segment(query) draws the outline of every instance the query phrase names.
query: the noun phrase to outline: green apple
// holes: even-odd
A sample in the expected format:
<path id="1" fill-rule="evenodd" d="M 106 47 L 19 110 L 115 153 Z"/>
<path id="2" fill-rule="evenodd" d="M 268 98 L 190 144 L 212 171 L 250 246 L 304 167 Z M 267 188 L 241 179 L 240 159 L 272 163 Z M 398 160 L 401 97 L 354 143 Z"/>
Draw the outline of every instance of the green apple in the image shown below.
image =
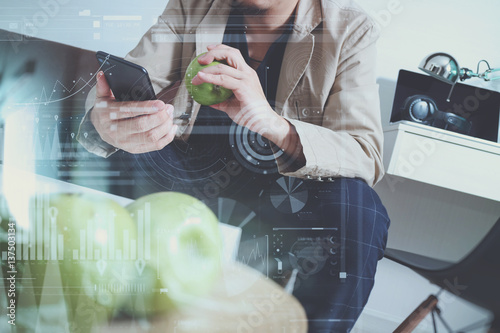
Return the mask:
<path id="1" fill-rule="evenodd" d="M 0 219 L 1 217 L 0 223 L 1 225 L 1 221 L 8 221 L 11 215 L 6 198 L 5 197 L 3 194 L 0 194 Z"/>
<path id="2" fill-rule="evenodd" d="M 174 192 L 161 192 L 141 197 L 126 207 L 136 222 L 143 213 L 149 210 L 152 238 L 152 263 L 159 267 L 158 275 L 161 281 L 161 289 L 166 292 L 159 296 L 168 299 L 176 306 L 185 305 L 196 301 L 197 297 L 205 295 L 211 290 L 216 279 L 220 275 L 222 241 L 218 225 L 218 219 L 208 207 L 196 198 L 185 194 Z"/>
<path id="3" fill-rule="evenodd" d="M 34 223 L 29 224 L 37 229 L 40 224 L 40 230 L 43 235 L 43 257 L 30 262 L 32 275 L 37 279 L 36 283 L 45 294 L 52 291 L 42 289 L 50 280 L 59 278 L 74 322 L 80 323 L 79 314 L 84 303 L 90 316 L 106 319 L 121 308 L 129 299 L 130 295 L 123 291 L 129 286 L 137 281 L 137 272 L 134 261 L 119 259 L 116 253 L 124 248 L 124 230 L 127 230 L 129 239 L 137 239 L 137 228 L 126 209 L 113 200 L 104 196 L 92 194 L 61 193 L 41 196 L 41 199 L 31 201 L 30 215 Z M 57 250 L 53 251 L 55 237 L 62 236 L 64 249 L 61 259 L 59 249 L 60 244 L 57 240 Z M 57 252 L 57 261 L 53 256 Z"/>
<path id="4" fill-rule="evenodd" d="M 199 71 L 207 67 L 223 63 L 218 61 L 214 61 L 207 65 L 199 65 L 198 58 L 206 53 L 206 52 L 199 55 L 191 62 L 186 71 L 185 76 L 185 81 L 186 87 L 189 93 L 193 98 L 197 102 L 202 105 L 212 105 L 224 102 L 226 100 L 233 95 L 233 91 L 220 86 L 209 83 L 203 83 L 199 85 L 194 85 L 190 82 L 196 75 Z"/>
<path id="5" fill-rule="evenodd" d="M 7 244 L 8 241 L 7 236 L 8 238 L 8 232 L 9 226 L 8 226 L 11 215 L 6 198 L 3 194 L 0 194 L 0 244 Z M 1 250 L 4 251 L 4 249 Z"/>

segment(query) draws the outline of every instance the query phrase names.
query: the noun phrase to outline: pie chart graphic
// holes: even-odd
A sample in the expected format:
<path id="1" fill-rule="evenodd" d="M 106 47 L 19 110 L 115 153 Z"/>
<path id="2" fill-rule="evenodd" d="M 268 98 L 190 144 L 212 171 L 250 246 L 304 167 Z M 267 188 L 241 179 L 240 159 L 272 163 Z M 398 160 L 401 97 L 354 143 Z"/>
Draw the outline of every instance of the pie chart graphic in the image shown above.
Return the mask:
<path id="1" fill-rule="evenodd" d="M 306 204 L 308 197 L 308 190 L 303 180 L 297 178 L 287 177 L 280 177 L 273 185 L 270 192 L 270 199 L 273 206 L 281 212 L 289 214 L 296 213 L 303 209 Z"/>
<path id="2" fill-rule="evenodd" d="M 209 203 L 209 205 L 214 211 L 220 222 L 233 225 L 242 228 L 246 227 L 248 224 L 253 225 L 254 220 L 256 217 L 256 213 L 246 206 L 239 202 L 235 200 L 223 197 L 219 197 L 214 204 Z"/>

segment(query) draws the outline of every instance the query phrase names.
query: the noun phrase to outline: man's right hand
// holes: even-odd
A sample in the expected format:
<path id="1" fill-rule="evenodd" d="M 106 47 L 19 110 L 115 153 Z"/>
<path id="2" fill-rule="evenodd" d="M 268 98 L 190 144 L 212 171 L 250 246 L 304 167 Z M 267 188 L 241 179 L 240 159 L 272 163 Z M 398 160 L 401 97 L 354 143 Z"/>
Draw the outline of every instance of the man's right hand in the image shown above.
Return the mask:
<path id="1" fill-rule="evenodd" d="M 160 150 L 173 141 L 178 126 L 173 124 L 173 106 L 165 103 L 159 100 L 136 102 L 120 102 L 116 101 L 104 76 L 103 72 L 97 73 L 96 96 L 96 100 L 93 108 L 90 114 L 90 119 L 102 139 L 109 144 L 115 147 L 134 154 Z"/>

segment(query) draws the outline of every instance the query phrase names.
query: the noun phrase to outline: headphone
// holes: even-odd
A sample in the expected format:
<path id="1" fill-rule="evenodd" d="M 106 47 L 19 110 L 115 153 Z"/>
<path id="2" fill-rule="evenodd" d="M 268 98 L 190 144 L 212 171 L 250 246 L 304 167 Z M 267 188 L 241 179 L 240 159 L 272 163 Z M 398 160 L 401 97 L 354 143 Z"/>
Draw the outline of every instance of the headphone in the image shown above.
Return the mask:
<path id="1" fill-rule="evenodd" d="M 407 98 L 404 103 L 402 113 L 402 119 L 449 130 L 464 134 L 469 134 L 472 124 L 466 119 L 460 116 L 450 112 L 445 112 L 438 110 L 436 103 L 430 97 L 423 95 L 414 95 Z"/>

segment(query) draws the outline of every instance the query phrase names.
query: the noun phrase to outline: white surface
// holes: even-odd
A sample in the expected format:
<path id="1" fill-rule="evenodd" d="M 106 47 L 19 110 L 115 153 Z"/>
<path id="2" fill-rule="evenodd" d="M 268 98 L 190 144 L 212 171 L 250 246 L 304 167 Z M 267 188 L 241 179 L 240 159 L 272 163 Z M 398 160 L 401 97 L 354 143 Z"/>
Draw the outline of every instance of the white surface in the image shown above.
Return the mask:
<path id="1" fill-rule="evenodd" d="M 500 173 L 498 169 L 500 165 L 500 144 L 455 133 L 409 122 L 403 121 L 387 127 L 385 131 L 386 135 L 384 148 L 385 152 L 384 163 L 388 174 L 402 177 L 482 197 L 492 200 L 500 201 Z"/>
<path id="2" fill-rule="evenodd" d="M 429 256 L 448 261 L 457 261 L 469 252 L 486 234 L 500 216 L 500 202 L 490 200 L 400 177 L 386 176 L 375 188 L 386 208 L 391 219 L 391 225 L 389 229 L 388 247 L 394 248 Z"/>
<path id="3" fill-rule="evenodd" d="M 226 262 L 236 261 L 240 242 L 242 229 L 238 227 L 230 225 L 223 223 L 219 223 L 223 241 L 223 251 L 222 255 L 223 257 L 223 261 Z"/>
<path id="4" fill-rule="evenodd" d="M 26 216 L 22 212 L 29 210 L 29 200 L 37 193 L 49 194 L 56 193 L 80 193 L 93 194 L 97 196 L 103 196 L 112 199 L 121 205 L 125 206 L 132 202 L 132 199 L 118 196 L 77 185 L 61 181 L 14 168 L 2 166 L 0 164 L 0 192 L 4 194 L 9 207 L 17 221 L 18 225 L 29 225 L 29 223 L 21 221 Z M 220 230 L 222 237 L 222 246 L 223 244 L 222 258 L 224 262 L 230 262 L 236 260 L 241 234 L 241 228 L 233 226 L 223 223 L 219 223 Z M 6 182 L 9 184 L 24 184 L 28 189 L 28 191 L 21 191 L 14 189 L 10 190 L 6 188 Z M 22 215 L 16 216 L 20 211 Z"/>

